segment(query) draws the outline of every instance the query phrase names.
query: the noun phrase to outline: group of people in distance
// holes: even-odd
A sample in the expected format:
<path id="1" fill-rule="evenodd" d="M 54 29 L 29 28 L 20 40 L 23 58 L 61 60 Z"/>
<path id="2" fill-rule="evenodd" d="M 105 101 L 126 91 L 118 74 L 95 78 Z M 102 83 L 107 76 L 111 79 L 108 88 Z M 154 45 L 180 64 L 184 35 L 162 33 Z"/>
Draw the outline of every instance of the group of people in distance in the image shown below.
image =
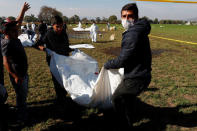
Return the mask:
<path id="1" fill-rule="evenodd" d="M 137 97 L 142 91 L 148 87 L 151 81 L 151 64 L 152 58 L 149 40 L 148 35 L 151 29 L 149 22 L 145 19 L 138 19 L 138 9 L 136 3 L 131 3 L 124 6 L 121 11 L 122 26 L 126 29 L 122 36 L 121 49 L 120 55 L 116 58 L 112 60 L 107 61 L 104 65 L 104 69 L 113 69 L 124 68 L 124 79 L 118 87 L 115 92 L 112 96 L 112 100 L 113 108 L 115 112 L 117 117 L 117 121 L 126 129 L 132 128 L 132 124 L 134 119 L 133 114 L 137 114 L 137 106 L 136 108 Z M 4 35 L 4 38 L 1 39 L 1 52 L 2 56 L 0 56 L 0 88 L 4 88 L 3 77 L 3 65 L 8 72 L 10 77 L 10 80 L 15 90 L 16 94 L 16 101 L 18 120 L 24 121 L 28 118 L 27 111 L 27 105 L 26 100 L 28 92 L 28 65 L 26 53 L 23 46 L 18 38 L 18 31 L 23 19 L 25 12 L 30 9 L 30 5 L 28 3 L 24 3 L 21 12 L 16 21 L 7 22 L 3 22 L 1 26 L 1 31 Z M 71 51 L 73 51 L 69 46 L 69 40 L 66 32 L 63 26 L 63 19 L 59 16 L 54 16 L 51 20 L 52 28 L 47 30 L 47 32 L 42 32 L 40 38 L 37 42 L 35 47 L 42 51 L 46 51 L 46 47 L 47 48 L 61 55 L 68 56 Z M 57 102 L 61 102 L 61 103 L 65 101 L 67 92 L 57 81 L 51 73 L 54 86 L 56 92 Z M 2 99 L 2 94 L 0 94 L 0 106 L 3 106 L 6 99 Z M 46 54 L 46 59 L 49 66 L 51 57 Z"/>
<path id="2" fill-rule="evenodd" d="M 37 26 L 33 23 L 32 22 L 31 27 L 29 23 L 25 23 L 27 24 L 23 26 L 21 26 L 21 31 L 23 34 L 27 34 L 29 40 L 30 39 L 32 41 L 36 33 L 35 31 L 36 27 Z"/>

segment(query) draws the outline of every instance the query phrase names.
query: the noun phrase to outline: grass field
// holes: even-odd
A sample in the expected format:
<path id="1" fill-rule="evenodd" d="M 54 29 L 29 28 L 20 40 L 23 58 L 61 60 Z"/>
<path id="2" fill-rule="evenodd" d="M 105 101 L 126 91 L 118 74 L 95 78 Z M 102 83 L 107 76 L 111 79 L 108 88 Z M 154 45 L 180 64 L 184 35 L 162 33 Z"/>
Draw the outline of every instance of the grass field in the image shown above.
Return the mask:
<path id="1" fill-rule="evenodd" d="M 197 45 L 191 45 L 153 38 L 150 37 L 151 46 L 153 58 L 152 61 L 152 80 L 148 89 L 143 93 L 139 97 L 143 106 L 141 115 L 136 118 L 136 123 L 134 123 L 136 130 L 153 131 L 158 131 L 162 130 L 171 131 L 193 131 L 197 130 L 197 52 Z M 8 116 L 9 120 L 8 122 L 10 130 L 84 130 L 88 131 L 113 130 L 119 130 L 119 128 L 112 123 L 113 119 L 106 118 L 103 113 L 96 109 L 82 107 L 72 102 L 71 100 L 65 101 L 65 103 L 60 105 L 54 104 L 55 94 L 51 77 L 50 72 L 45 60 L 45 53 L 31 48 L 26 48 L 26 52 L 28 56 L 29 68 L 28 72 L 30 77 L 29 84 L 28 104 L 29 118 L 28 125 L 15 124 L 15 110 L 12 108 L 9 109 L 10 115 Z M 99 64 L 100 69 L 106 61 L 117 56 L 120 50 L 121 36 L 123 30 L 121 26 L 117 25 L 117 31 L 106 31 L 103 36 L 98 38 L 98 42 L 93 44 L 97 48 L 93 49 L 80 49 L 97 60 Z M 162 25 L 165 27 L 160 27 L 161 25 L 152 25 L 152 29 L 151 34 L 153 35 L 193 42 L 197 42 L 197 26 L 173 25 Z M 7 102 L 10 106 L 15 107 L 15 93 L 9 81 L 8 76 L 6 72 L 5 84 L 9 94 Z M 91 43 L 91 41 L 87 39 L 70 39 L 70 44 Z M 113 41 L 109 40 L 110 35 L 114 33 L 117 38 Z M 99 25 L 101 31 L 106 26 L 104 25 Z M 70 29 L 75 26 L 69 26 Z"/>

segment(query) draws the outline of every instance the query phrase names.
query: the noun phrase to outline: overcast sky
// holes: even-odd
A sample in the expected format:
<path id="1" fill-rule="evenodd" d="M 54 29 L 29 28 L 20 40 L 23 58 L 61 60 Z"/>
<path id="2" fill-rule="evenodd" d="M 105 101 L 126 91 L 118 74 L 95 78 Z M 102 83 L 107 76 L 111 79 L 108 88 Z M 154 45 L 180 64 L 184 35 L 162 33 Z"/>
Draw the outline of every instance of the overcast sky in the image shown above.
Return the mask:
<path id="1" fill-rule="evenodd" d="M 25 14 L 28 15 L 33 14 L 37 16 L 39 14 L 40 8 L 41 7 L 45 5 L 48 6 L 55 8 L 63 13 L 63 15 L 70 17 L 76 14 L 82 18 L 84 17 L 88 17 L 93 18 L 98 16 L 99 17 L 107 17 L 107 18 L 111 15 L 116 15 L 119 19 L 120 17 L 120 11 L 122 6 L 133 1 L 129 0 L 0 0 L 0 16 L 14 16 L 16 17 L 19 13 L 22 6 L 25 1 L 29 2 L 31 5 L 31 9 Z M 197 4 L 186 4 L 170 3 L 166 3 L 144 2 L 136 2 L 138 6 L 139 10 L 139 14 L 141 18 L 141 16 L 146 16 L 152 19 L 156 18 L 163 19 L 184 19 L 193 18 L 197 17 Z"/>

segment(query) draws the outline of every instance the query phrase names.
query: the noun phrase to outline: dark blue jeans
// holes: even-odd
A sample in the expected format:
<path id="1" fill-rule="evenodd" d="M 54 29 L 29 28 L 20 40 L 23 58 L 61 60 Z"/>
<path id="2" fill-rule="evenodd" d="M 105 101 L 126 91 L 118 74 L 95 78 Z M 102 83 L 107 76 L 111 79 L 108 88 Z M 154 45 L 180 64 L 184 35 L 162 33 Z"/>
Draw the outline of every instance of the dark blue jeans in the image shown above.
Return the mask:
<path id="1" fill-rule="evenodd" d="M 14 89 L 15 89 L 16 95 L 16 105 L 19 111 L 24 112 L 22 111 L 26 110 L 26 105 L 27 107 L 26 100 L 28 92 L 28 78 L 29 80 L 28 75 L 27 73 L 24 77 L 24 79 L 22 83 L 23 84 L 18 84 L 16 83 L 14 78 L 10 75 L 9 74 L 10 78 L 10 79 Z"/>

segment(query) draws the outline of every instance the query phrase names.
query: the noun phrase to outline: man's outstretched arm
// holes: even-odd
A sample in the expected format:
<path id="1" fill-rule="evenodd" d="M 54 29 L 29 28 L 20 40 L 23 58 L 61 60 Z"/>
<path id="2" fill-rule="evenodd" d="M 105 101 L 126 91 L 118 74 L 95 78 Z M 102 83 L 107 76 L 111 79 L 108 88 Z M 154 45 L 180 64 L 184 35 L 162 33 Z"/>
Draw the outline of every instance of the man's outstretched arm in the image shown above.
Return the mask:
<path id="1" fill-rule="evenodd" d="M 17 25 L 19 28 L 21 26 L 24 16 L 25 12 L 29 9 L 30 9 L 30 6 L 26 1 L 23 6 L 19 15 L 16 20 L 18 22 Z"/>

